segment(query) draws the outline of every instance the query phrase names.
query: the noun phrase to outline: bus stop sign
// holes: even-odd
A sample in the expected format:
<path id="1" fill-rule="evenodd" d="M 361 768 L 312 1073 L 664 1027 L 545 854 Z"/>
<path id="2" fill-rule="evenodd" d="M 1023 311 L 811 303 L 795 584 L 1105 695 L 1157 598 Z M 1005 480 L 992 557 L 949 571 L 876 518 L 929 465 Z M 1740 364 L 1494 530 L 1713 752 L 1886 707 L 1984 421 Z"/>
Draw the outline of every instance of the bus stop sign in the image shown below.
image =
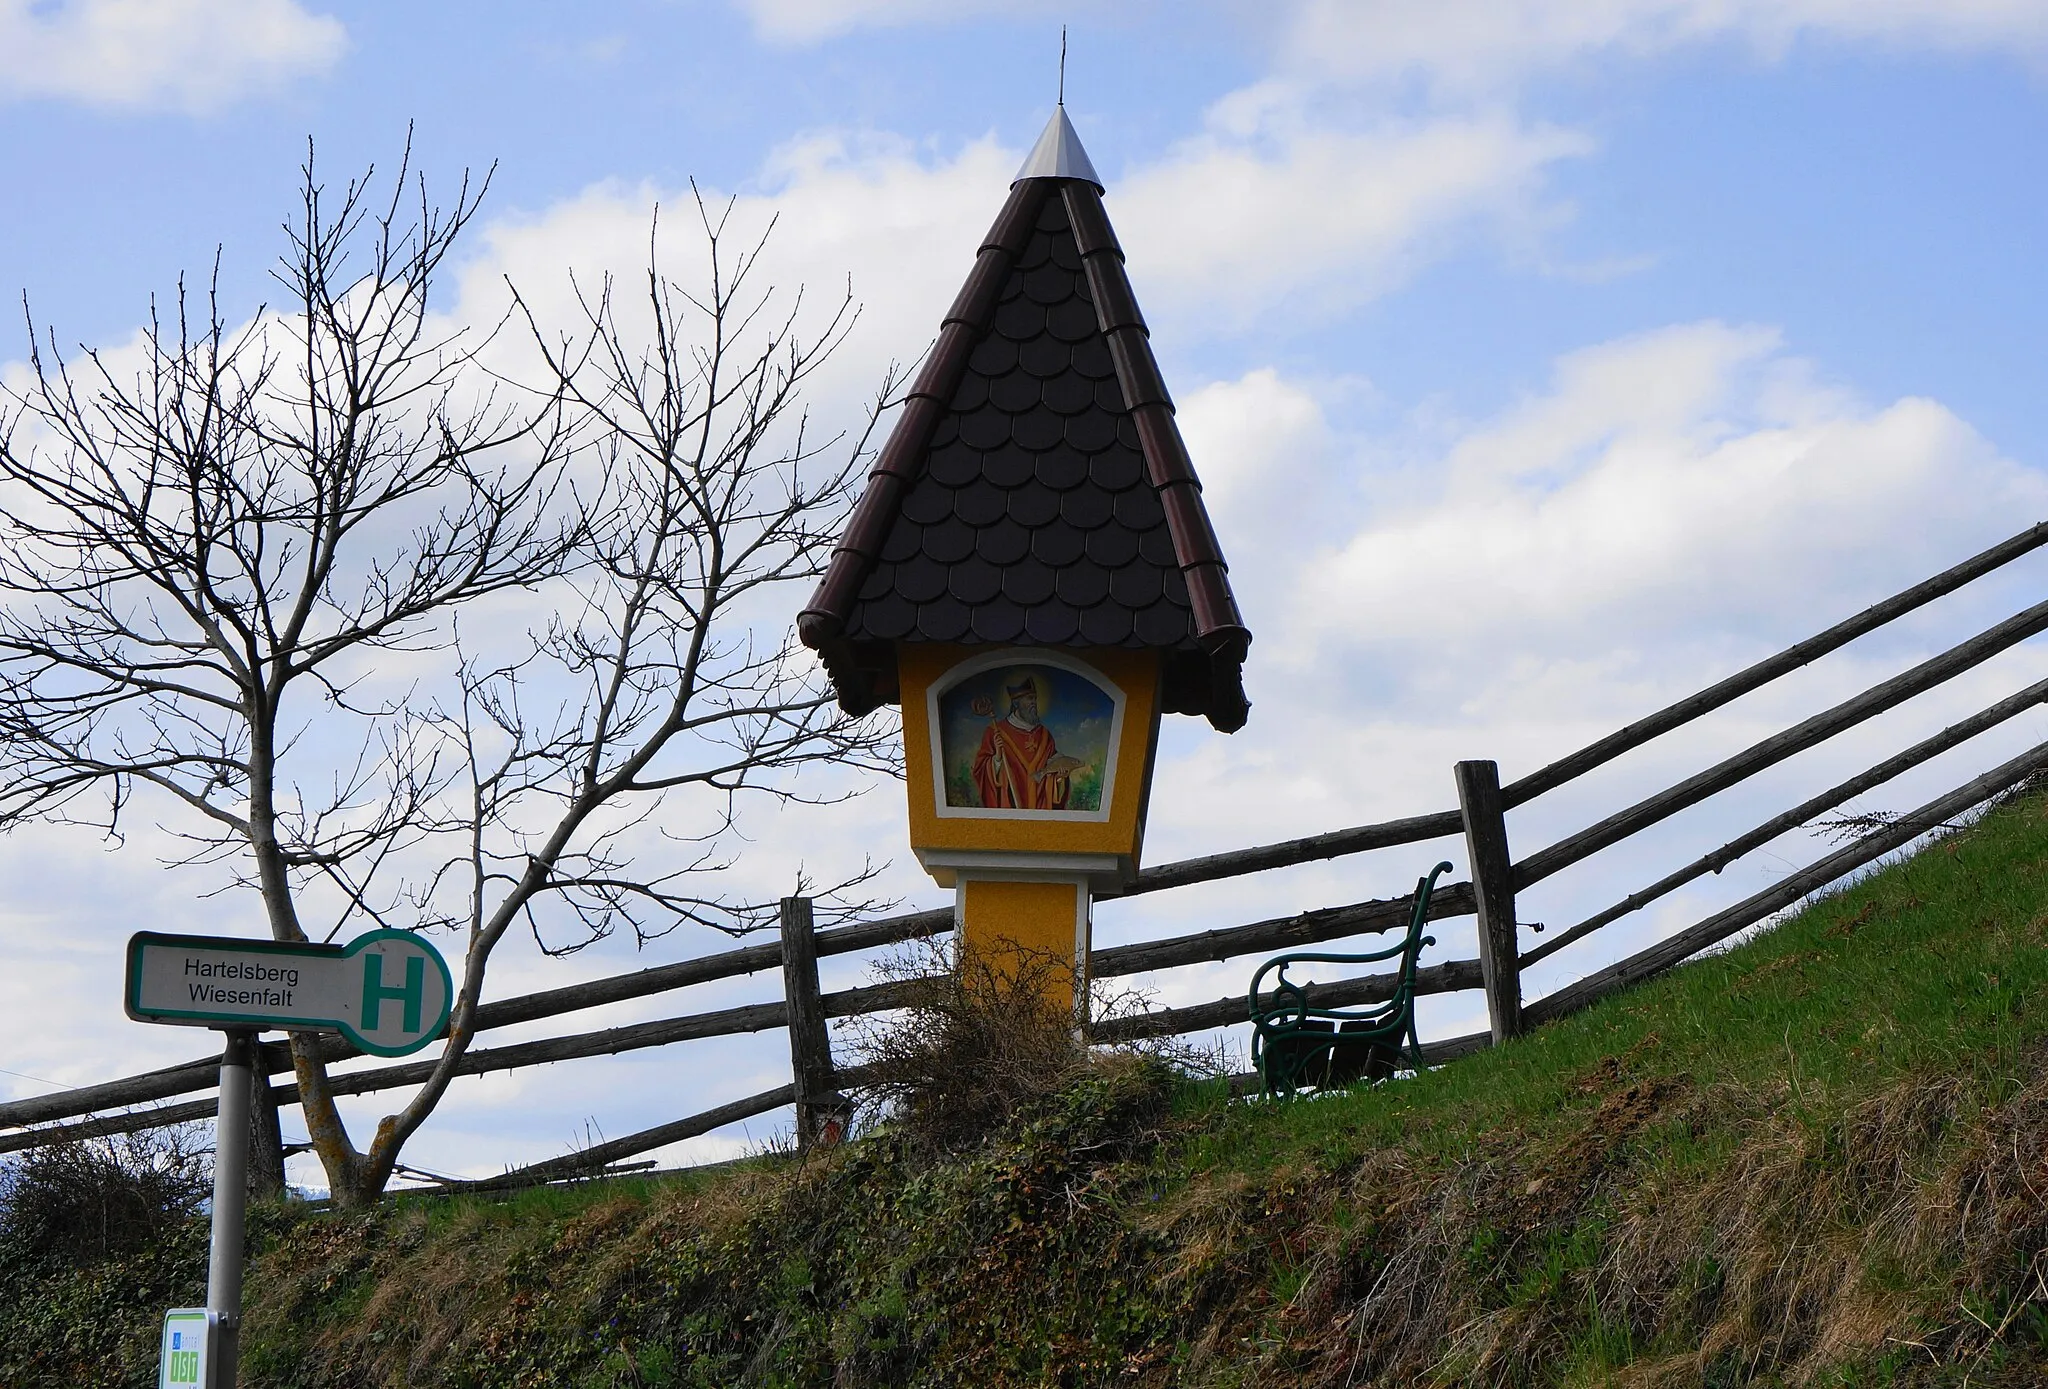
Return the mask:
<path id="1" fill-rule="evenodd" d="M 451 974 L 442 956 L 423 936 L 388 928 L 367 933 L 344 946 L 138 932 L 129 941 L 124 1001 L 127 1014 L 137 1021 L 216 1028 L 298 1031 L 338 1031 L 363 1052 L 383 1056 L 405 1055 L 427 1046 L 445 1027 L 455 994 Z"/>

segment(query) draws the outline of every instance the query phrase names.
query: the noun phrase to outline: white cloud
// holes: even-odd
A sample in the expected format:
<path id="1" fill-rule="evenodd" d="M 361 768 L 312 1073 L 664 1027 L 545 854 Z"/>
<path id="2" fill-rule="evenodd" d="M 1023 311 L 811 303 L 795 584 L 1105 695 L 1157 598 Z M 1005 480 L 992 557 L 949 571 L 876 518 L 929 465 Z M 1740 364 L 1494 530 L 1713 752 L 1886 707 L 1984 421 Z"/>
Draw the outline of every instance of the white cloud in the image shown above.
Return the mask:
<path id="1" fill-rule="evenodd" d="M 1526 76 L 1603 56 L 1642 60 L 1700 44 L 1739 44 L 1764 60 L 1776 59 L 1800 41 L 1846 41 L 1915 49 L 2041 49 L 2048 41 L 2048 9 L 2037 0 L 1569 0 L 1280 0 L 1246 23 L 1273 36 L 1291 70 L 1344 80 L 1421 77 L 1440 93 L 1467 96 L 1511 86 Z M 992 15 L 1055 16 L 1059 10 L 1038 0 L 736 0 L 763 38 L 782 43 L 813 43 L 865 28 L 956 23 Z"/>
<path id="2" fill-rule="evenodd" d="M 1189 394 L 1180 413 L 1256 641 L 1247 671 L 1258 706 L 1248 730 L 1231 740 L 1198 739 L 1193 760 L 1290 766 L 1275 804 L 1241 792 L 1227 799 L 1252 824 L 1300 818 L 1278 805 L 1305 795 L 1317 824 L 1425 809 L 1395 776 L 1364 785 L 1325 769 L 1409 761 L 1389 749 L 1453 732 L 1460 740 L 1510 741 L 1542 759 L 1691 689 L 1951 563 L 2048 509 L 2048 479 L 2003 457 L 1939 402 L 1909 396 L 1879 406 L 1821 380 L 1768 330 L 1703 322 L 1625 338 L 1566 355 L 1547 390 L 1444 437 L 1346 436 L 1321 407 L 1326 391 L 1265 368 Z M 1369 757 L 1309 755 L 1312 743 L 1328 738 L 1373 742 Z"/>
<path id="3" fill-rule="evenodd" d="M 329 70 L 347 48 L 347 33 L 337 18 L 310 13 L 295 0 L 61 0 L 55 5 L 28 0 L 0 0 L 0 99 L 57 98 L 116 108 L 166 108 L 197 112 L 217 109 L 245 95 L 270 91 Z"/>
<path id="4" fill-rule="evenodd" d="M 1457 253 L 1483 236 L 1549 273 L 1598 280 L 1643 269 L 1652 258 L 1623 254 L 1589 266 L 1556 266 L 1542 246 L 1547 233 L 1573 214 L 1549 192 L 1558 162 L 1592 155 L 1596 143 L 1587 133 L 1537 121 L 1519 107 L 1515 89 L 1525 77 L 1604 55 L 1640 60 L 1690 45 L 1737 42 L 1770 59 L 1804 37 L 1947 48 L 2041 48 L 2048 43 L 2048 4 L 2035 0 L 1510 0 L 1304 0 L 1268 12 L 1282 55 L 1273 74 L 1223 96 L 1206 111 L 1205 128 L 1152 162 L 1111 177 L 1111 206 L 1143 296 L 1157 296 L 1177 339 L 1288 317 L 1338 315 L 1403 283 L 1421 264 Z M 1387 81 L 1419 77 L 1431 100 L 1409 119 L 1388 116 Z"/>
<path id="5" fill-rule="evenodd" d="M 1557 162 L 1591 155 L 1595 143 L 1586 133 L 1536 121 L 1515 107 L 1523 78 L 1601 57 L 1641 60 L 1702 43 L 1739 44 L 1768 61 L 1805 39 L 1956 49 L 2041 49 L 2048 41 L 2048 5 L 2039 0 L 1515 0 L 1295 0 L 1269 7 L 1247 23 L 1273 40 L 1280 54 L 1274 73 L 1214 102 L 1202 130 L 1151 162 L 1119 169 L 1113 151 L 1096 151 L 1141 296 L 1176 340 L 1237 331 L 1274 317 L 1328 319 L 1398 287 L 1423 264 L 1465 250 L 1477 236 L 1502 245 L 1547 273 L 1594 280 L 1638 272 L 1653 258 L 1623 253 L 1585 266 L 1557 265 L 1542 246 L 1547 232 L 1572 215 L 1549 191 Z M 1030 12 L 1031 4 L 939 0 L 740 0 L 764 37 L 812 42 L 861 28 L 958 21 L 992 13 Z M 1417 78 L 1432 99 L 1418 118 L 1387 116 L 1385 82 Z"/>
<path id="6" fill-rule="evenodd" d="M 1197 453 L 1206 502 L 1212 512 L 1230 517 L 1233 535 L 1274 523 L 1298 525 L 1303 491 L 1329 472 L 1332 438 L 1318 395 L 1272 368 L 1262 366 L 1235 380 L 1210 383 L 1184 397 L 1177 410 L 1179 427 Z"/>
<path id="7" fill-rule="evenodd" d="M 1247 125 L 1235 114 L 1153 163 L 1111 178 L 1108 205 L 1145 310 L 1175 343 L 1229 331 L 1285 307 L 1287 317 L 1324 320 L 1398 285 L 1422 265 L 1482 237 L 1519 244 L 1560 215 L 1540 197 L 1546 169 L 1591 148 L 1584 136 L 1498 117 L 1449 117 L 1353 132 L 1313 129 L 1295 113 L 1267 110 Z M 883 362 L 922 352 L 972 263 L 976 247 L 1001 206 L 1022 151 L 988 136 L 942 157 L 900 138 L 868 132 L 822 131 L 790 141 L 773 152 L 735 207 L 733 243 L 778 219 L 764 269 L 785 286 L 804 284 L 813 300 L 836 296 L 850 275 L 864 318 L 835 378 L 858 366 L 858 380 L 836 384 L 833 398 L 847 402 L 870 389 Z M 633 278 L 644 268 L 648 216 L 661 203 L 665 246 L 679 274 L 689 271 L 695 214 L 687 190 L 607 183 L 530 217 L 493 224 L 486 252 L 464 276 L 465 317 L 487 319 L 504 275 L 566 312 L 564 266 Z"/>
<path id="8" fill-rule="evenodd" d="M 1181 311 L 1174 334 L 1237 329 L 1284 310 L 1324 316 L 1347 309 L 1398 284 L 1421 264 L 1458 248 L 1475 228 L 1517 242 L 1560 215 L 1541 198 L 1545 175 L 1558 160 L 1588 154 L 1592 143 L 1584 135 L 1497 116 L 1458 116 L 1349 129 L 1315 125 L 1290 103 L 1264 102 L 1251 114 L 1226 101 L 1206 132 L 1112 186 L 1109 204 L 1142 298 L 1162 297 L 1165 308 Z"/>
<path id="9" fill-rule="evenodd" d="M 1962 49 L 2021 47 L 2039 49 L 2048 39 L 2048 7 L 2035 0 L 1570 0 L 1304 0 L 1293 17 L 1284 47 L 1299 68 L 1335 77 L 1381 79 L 1419 75 L 1441 91 L 1468 94 L 1500 88 L 1530 74 L 1603 54 L 1640 59 L 1703 43 L 1730 42 L 1745 45 L 1764 58 L 1775 58 L 1801 39 L 1865 41 L 1900 47 Z"/>
<path id="10" fill-rule="evenodd" d="M 741 7 L 751 18 L 758 34 L 771 41 L 790 43 L 814 42 L 861 28 L 902 26 L 916 23 L 955 22 L 988 14 L 1026 12 L 1052 12 L 1049 4 L 1020 4 L 1018 0 L 738 0 Z"/>
<path id="11" fill-rule="evenodd" d="M 2048 498 L 2045 480 L 2005 459 L 1938 402 L 1908 396 L 1878 408 L 1815 380 L 1809 366 L 1782 354 L 1774 332 L 1709 323 L 1665 329 L 1586 349 L 1560 361 L 1551 389 L 1457 440 L 1430 470 L 1439 491 L 1420 504 L 1383 509 L 1306 577 L 1304 642 L 1453 643 L 1566 657 L 1637 643 L 1656 648 L 1706 628 L 1768 635 L 1806 627 L 1818 613 L 1893 581 L 1908 582 L 1991 538 L 2014 517 L 2041 514 Z M 1370 621 L 1347 622 L 1363 603 Z"/>
<path id="12" fill-rule="evenodd" d="M 815 417 L 839 426 L 855 420 L 891 359 L 907 364 L 935 338 L 944 310 L 973 264 L 977 246 L 1000 209 L 1019 155 L 990 138 L 976 141 L 948 157 L 932 158 L 907 141 L 870 134 L 825 132 L 791 141 L 772 153 L 754 186 L 736 195 L 707 189 L 706 201 L 716 216 L 734 196 L 725 251 L 747 250 L 774 223 L 754 284 L 790 293 L 801 287 L 813 310 L 829 311 L 849 285 L 862 313 L 855 333 L 807 396 Z M 573 319 L 570 272 L 587 288 L 608 272 L 631 295 L 644 283 L 650 218 L 659 204 L 663 269 L 683 283 L 695 283 L 702 266 L 702 237 L 690 189 L 606 183 L 529 217 L 497 221 L 484 231 L 482 254 L 463 268 L 457 316 L 472 323 L 495 320 L 508 276 L 550 323 Z"/>
<path id="13" fill-rule="evenodd" d="M 1549 192 L 1556 164 L 1595 152 L 1588 133 L 1538 121 L 1522 106 L 1517 89 L 1526 77 L 1603 57 L 1641 60 L 1702 43 L 1740 44 L 1769 61 L 1805 39 L 1942 49 L 2048 50 L 2048 5 L 2041 0 L 1527 0 L 1302 0 L 1265 11 L 1260 22 L 1276 38 L 1280 56 L 1270 75 L 1220 97 L 1206 112 L 1204 129 L 1154 161 L 1112 177 L 1112 206 L 1142 291 L 1160 293 L 1167 309 L 1194 308 L 1173 323 L 1175 334 L 1238 330 L 1276 315 L 1337 315 L 1402 283 L 1423 263 L 1457 253 L 1482 235 L 1549 273 L 1595 280 L 1640 271 L 1652 258 L 1624 253 L 1587 266 L 1557 266 L 1542 246 L 1547 233 L 1573 214 Z M 1400 105 L 1387 84 L 1416 79 L 1428 98 L 1405 120 L 1388 113 Z"/>

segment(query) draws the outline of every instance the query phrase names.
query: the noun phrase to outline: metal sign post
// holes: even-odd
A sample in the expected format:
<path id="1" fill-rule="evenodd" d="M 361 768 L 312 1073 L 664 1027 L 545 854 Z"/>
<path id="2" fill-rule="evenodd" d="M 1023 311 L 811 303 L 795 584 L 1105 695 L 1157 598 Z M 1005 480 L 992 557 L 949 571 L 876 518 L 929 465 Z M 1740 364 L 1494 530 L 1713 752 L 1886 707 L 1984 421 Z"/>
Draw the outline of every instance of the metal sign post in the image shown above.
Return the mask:
<path id="1" fill-rule="evenodd" d="M 238 1362 L 247 1187 L 247 1159 L 254 1032 L 248 1029 L 228 1029 L 221 1063 L 215 1149 L 215 1185 L 212 1212 L 207 1303 L 209 1311 L 217 1317 L 209 1389 L 234 1389 Z"/>
<path id="2" fill-rule="evenodd" d="M 424 1048 L 445 1028 L 455 993 L 446 961 L 429 942 L 413 933 L 379 929 L 342 946 L 140 932 L 129 940 L 124 998 L 126 1013 L 140 1022 L 219 1028 L 226 1037 L 220 1068 L 207 1308 L 171 1310 L 165 1319 L 159 1376 L 161 1389 L 234 1389 L 237 1373 L 247 1195 L 251 1092 L 256 1033 L 262 1029 L 339 1032 L 358 1048 L 373 1055 L 400 1056 Z"/>

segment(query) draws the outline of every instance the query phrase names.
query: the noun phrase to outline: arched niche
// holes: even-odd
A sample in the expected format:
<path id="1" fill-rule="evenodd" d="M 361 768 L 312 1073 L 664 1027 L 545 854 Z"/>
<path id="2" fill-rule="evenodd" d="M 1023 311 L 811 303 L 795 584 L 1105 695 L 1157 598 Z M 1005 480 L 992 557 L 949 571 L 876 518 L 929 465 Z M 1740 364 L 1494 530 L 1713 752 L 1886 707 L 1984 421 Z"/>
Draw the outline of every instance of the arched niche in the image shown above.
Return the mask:
<path id="1" fill-rule="evenodd" d="M 1036 821 L 1106 822 L 1113 808 L 1128 693 L 1096 667 L 1066 653 L 1037 648 L 1017 648 L 975 656 L 948 669 L 929 686 L 926 697 L 935 813 L 942 819 L 1012 819 Z"/>

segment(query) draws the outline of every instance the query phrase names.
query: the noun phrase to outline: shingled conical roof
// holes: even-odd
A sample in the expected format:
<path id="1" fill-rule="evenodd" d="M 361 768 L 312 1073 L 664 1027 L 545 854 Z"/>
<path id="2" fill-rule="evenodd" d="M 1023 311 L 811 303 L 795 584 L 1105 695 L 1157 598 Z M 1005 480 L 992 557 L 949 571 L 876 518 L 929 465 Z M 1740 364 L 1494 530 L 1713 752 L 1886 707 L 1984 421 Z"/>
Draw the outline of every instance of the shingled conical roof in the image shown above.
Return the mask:
<path id="1" fill-rule="evenodd" d="M 798 620 L 799 638 L 821 655 L 845 709 L 860 714 L 897 698 L 896 642 L 1160 649 L 1164 652 L 1162 700 L 1165 711 L 1201 715 L 1226 733 L 1246 722 L 1241 666 L 1250 640 L 1229 590 L 1226 568 L 1104 209 L 1095 171 L 1061 107 L 1025 162 L 884 448 L 818 588 Z"/>

